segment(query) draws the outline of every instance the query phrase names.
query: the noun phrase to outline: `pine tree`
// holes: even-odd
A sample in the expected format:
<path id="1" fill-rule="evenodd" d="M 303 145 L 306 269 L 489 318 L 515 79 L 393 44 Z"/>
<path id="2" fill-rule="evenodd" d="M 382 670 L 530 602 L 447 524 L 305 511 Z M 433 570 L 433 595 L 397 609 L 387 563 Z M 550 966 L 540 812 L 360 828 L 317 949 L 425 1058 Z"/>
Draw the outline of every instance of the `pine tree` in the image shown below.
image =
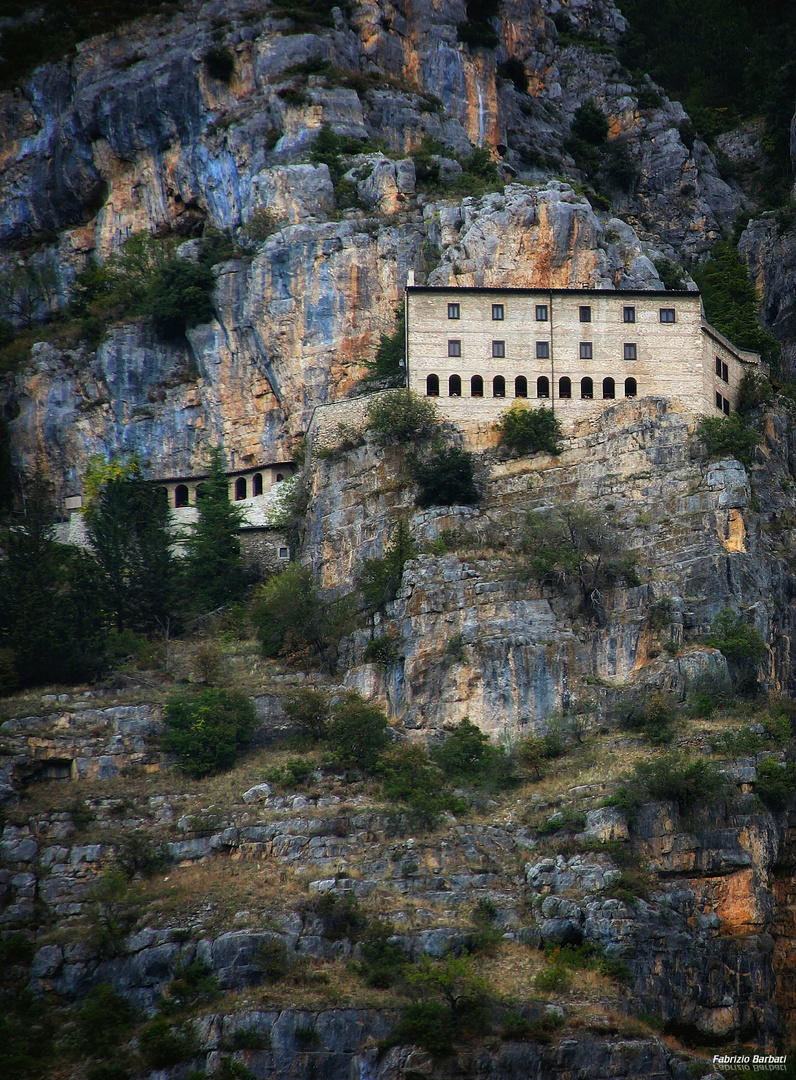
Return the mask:
<path id="1" fill-rule="evenodd" d="M 229 500 L 228 481 L 223 468 L 223 453 L 219 448 L 211 451 L 209 476 L 199 487 L 197 499 L 199 518 L 194 531 L 187 540 L 186 579 L 196 607 L 204 611 L 211 611 L 240 597 L 244 587 L 239 531 L 243 514 Z"/>
<path id="2" fill-rule="evenodd" d="M 168 625 L 174 604 L 175 574 L 166 490 L 144 481 L 136 466 L 124 475 L 114 477 L 104 483 L 86 511 L 86 521 L 93 550 L 101 571 L 100 587 L 107 612 L 119 631 L 128 628 L 137 632 L 150 632 Z"/>

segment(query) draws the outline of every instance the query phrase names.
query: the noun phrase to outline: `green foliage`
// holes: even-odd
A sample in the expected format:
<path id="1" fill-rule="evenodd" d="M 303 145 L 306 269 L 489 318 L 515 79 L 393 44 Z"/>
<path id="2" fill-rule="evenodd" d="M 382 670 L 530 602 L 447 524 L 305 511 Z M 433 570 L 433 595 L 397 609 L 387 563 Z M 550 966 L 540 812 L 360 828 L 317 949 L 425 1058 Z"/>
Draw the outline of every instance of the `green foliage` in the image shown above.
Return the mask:
<path id="1" fill-rule="evenodd" d="M 467 0 L 466 7 L 466 20 L 458 24 L 457 29 L 458 40 L 475 48 L 493 49 L 499 45 L 499 38 L 495 30 L 493 22 L 499 12 L 500 0 Z"/>
<path id="2" fill-rule="evenodd" d="M 757 778 L 754 789 L 756 794 L 767 808 L 776 811 L 784 810 L 792 800 L 796 790 L 796 765 L 792 760 L 780 763 L 775 758 L 767 758 L 757 764 L 756 770 Z"/>
<path id="3" fill-rule="evenodd" d="M 251 617 L 264 655 L 269 658 L 283 657 L 291 661 L 305 662 L 314 657 L 323 657 L 333 668 L 335 644 L 342 635 L 349 632 L 351 627 L 351 612 L 348 597 L 331 604 L 323 601 L 316 590 L 310 570 L 291 563 L 286 569 L 274 576 L 261 586 L 256 596 Z"/>
<path id="4" fill-rule="evenodd" d="M 552 731 L 543 736 L 529 735 L 522 740 L 517 747 L 516 754 L 523 767 L 533 773 L 537 779 L 542 779 L 544 763 L 561 756 L 564 752 L 563 740 L 558 732 Z"/>
<path id="5" fill-rule="evenodd" d="M 448 812 L 456 814 L 464 811 L 465 805 L 451 794 L 440 768 L 430 761 L 427 753 L 422 747 L 411 745 L 397 745 L 382 753 L 379 765 L 383 796 L 388 800 L 401 806 L 401 818 L 406 827 L 420 832 L 435 828 L 442 814 Z"/>
<path id="6" fill-rule="evenodd" d="M 30 990 L 21 987 L 3 998 L 3 1007 L 0 1011 L 0 1074 L 6 1080 L 32 1080 L 43 1075 L 43 1071 L 52 1064 L 54 1027 L 51 1016 L 44 1002 L 34 997 Z"/>
<path id="7" fill-rule="evenodd" d="M 538 836 L 546 836 L 561 832 L 581 832 L 586 826 L 586 815 L 582 812 L 569 810 L 565 810 L 554 815 L 541 825 L 537 826 L 535 831 Z"/>
<path id="8" fill-rule="evenodd" d="M 708 457 L 713 458 L 734 457 L 748 468 L 753 462 L 755 449 L 760 441 L 760 434 L 752 427 L 736 412 L 724 417 L 703 417 L 699 424 L 698 433 L 705 444 Z"/>
<path id="9" fill-rule="evenodd" d="M 723 609 L 716 616 L 711 624 L 711 631 L 705 640 L 707 644 L 720 650 L 727 660 L 734 689 L 740 694 L 754 694 L 758 688 L 757 677 L 757 669 L 767 654 L 767 645 L 758 630 L 747 622 L 741 615 L 729 609 Z"/>
<path id="10" fill-rule="evenodd" d="M 471 960 L 467 957 L 446 956 L 443 960 L 435 962 L 425 957 L 406 973 L 407 989 L 416 999 L 402 1011 L 399 1021 L 389 1041 L 392 1045 L 411 1043 L 421 1046 L 435 1056 L 446 1056 L 463 1039 L 484 1034 L 488 1031 L 491 1000 L 487 984 L 474 973 Z"/>
<path id="11" fill-rule="evenodd" d="M 113 958 L 123 951 L 125 940 L 134 928 L 142 912 L 142 899 L 140 889 L 131 885 L 122 871 L 111 871 L 103 874 L 89 895 L 88 923 L 91 942 L 103 958 Z"/>
<path id="12" fill-rule="evenodd" d="M 150 632 L 168 626 L 175 602 L 175 571 L 171 548 L 169 508 L 165 489 L 146 482 L 138 475 L 133 474 L 119 479 L 111 479 L 101 485 L 85 511 L 86 525 L 99 571 L 98 583 L 105 609 L 119 632 L 126 628 L 136 632 Z"/>
<path id="13" fill-rule="evenodd" d="M 287 696 L 284 702 L 284 713 L 290 724 L 298 729 L 302 736 L 308 741 L 313 743 L 321 741 L 326 735 L 329 718 L 329 705 L 326 695 L 320 692 L 305 688 L 300 688 Z"/>
<path id="14" fill-rule="evenodd" d="M 35 947 L 21 931 L 13 931 L 9 936 L 0 940 L 0 971 L 7 972 L 13 965 L 29 965 L 35 952 Z"/>
<path id="15" fill-rule="evenodd" d="M 548 969 L 540 971 L 536 976 L 534 982 L 535 988 L 543 993 L 564 993 L 569 990 L 571 983 L 571 977 L 565 967 L 561 966 L 553 966 Z"/>
<path id="16" fill-rule="evenodd" d="M 404 307 L 396 309 L 396 322 L 394 332 L 389 335 L 381 334 L 374 361 L 367 364 L 371 373 L 370 377 L 377 380 L 388 379 L 399 381 L 405 380 L 406 366 L 406 341 L 405 316 Z"/>
<path id="17" fill-rule="evenodd" d="M 314 765 L 302 758 L 291 758 L 281 767 L 268 770 L 265 777 L 268 782 L 278 785 L 286 790 L 293 790 L 306 784 L 312 777 L 315 771 Z"/>
<path id="18" fill-rule="evenodd" d="M 270 983 L 278 982 L 285 978 L 290 968 L 290 962 L 285 944 L 281 939 L 274 938 L 263 943 L 257 950 L 257 963 L 264 981 Z M 236 1048 L 245 1048 L 245 1043 L 241 1039 L 242 1032 L 238 1031 L 233 1038 L 233 1042 Z M 262 1042 L 262 1036 L 258 1032 L 256 1036 L 258 1047 Z M 253 1038 L 249 1038 L 249 1043 L 254 1042 Z"/>
<path id="19" fill-rule="evenodd" d="M 59 544 L 54 539 L 54 510 L 43 475 L 38 471 L 26 493 L 23 516 L 3 539 L 6 557 L 0 564 L 0 645 L 4 653 L 5 680 L 10 690 L 17 681 L 24 686 L 44 682 L 77 682 L 95 677 L 102 668 L 104 648 L 104 619 L 97 581 L 97 564 L 90 555 L 73 547 Z"/>
<path id="20" fill-rule="evenodd" d="M 701 802 L 708 801 L 721 789 L 723 779 L 711 763 L 701 759 L 692 759 L 678 754 L 670 754 L 650 761 L 637 764 L 633 774 L 621 784 L 615 795 L 607 803 L 633 815 L 645 801 L 662 800 L 676 802 L 682 810 Z"/>
<path id="21" fill-rule="evenodd" d="M 212 78 L 227 84 L 231 81 L 234 70 L 234 59 L 230 51 L 226 48 L 218 46 L 211 46 L 204 55 L 204 63 L 208 73 Z"/>
<path id="22" fill-rule="evenodd" d="M 577 108 L 574 114 L 571 129 L 572 136 L 592 146 L 601 146 L 607 142 L 609 128 L 607 119 L 601 109 L 592 99 L 588 99 Z"/>
<path id="23" fill-rule="evenodd" d="M 414 478 L 420 489 L 416 497 L 416 505 L 421 507 L 438 506 L 471 505 L 479 501 L 480 496 L 474 480 L 473 466 L 471 454 L 456 447 L 442 447 L 434 452 L 427 462 L 417 461 L 413 467 Z"/>
<path id="24" fill-rule="evenodd" d="M 173 1067 L 195 1056 L 199 1048 L 195 1037 L 188 1025 L 175 1025 L 166 1017 L 159 1017 L 149 1023 L 140 1034 L 140 1050 L 146 1064 L 150 1069 L 164 1069 Z"/>
<path id="25" fill-rule="evenodd" d="M 313 143 L 310 153 L 311 160 L 317 164 L 327 164 L 332 180 L 335 185 L 339 184 L 346 169 L 345 158 L 362 153 L 366 145 L 365 140 L 349 136 L 337 135 L 329 124 L 325 123 L 321 127 Z"/>
<path id="26" fill-rule="evenodd" d="M 129 1002 L 109 984 L 102 984 L 94 987 L 76 1013 L 76 1022 L 80 1047 L 84 1053 L 99 1057 L 111 1057 L 128 1035 L 129 1030 L 136 1021 L 136 1012 Z"/>
<path id="27" fill-rule="evenodd" d="M 337 762 L 347 768 L 356 768 L 367 774 L 373 774 L 378 770 L 380 756 L 390 743 L 390 731 L 386 715 L 380 707 L 368 703 L 351 691 L 335 704 L 332 711 L 332 719 L 327 731 L 326 740 Z"/>
<path id="28" fill-rule="evenodd" d="M 634 560 L 625 548 L 616 524 L 599 511 L 574 504 L 565 504 L 547 512 L 536 511 L 529 514 L 522 541 L 522 550 L 527 556 L 526 566 L 529 576 L 548 584 L 576 585 L 580 592 L 584 610 L 600 627 L 606 623 L 600 590 L 623 581 L 631 586 L 638 584 Z"/>
<path id="29" fill-rule="evenodd" d="M 645 699 L 626 703 L 620 710 L 620 724 L 627 730 L 643 733 L 654 747 L 671 743 L 674 735 L 675 712 L 671 704 L 663 694 L 657 694 Z"/>
<path id="30" fill-rule="evenodd" d="M 434 432 L 439 423 L 436 411 L 433 404 L 429 399 L 421 397 L 408 390 L 401 390 L 380 397 L 371 403 L 368 410 L 368 428 L 374 435 L 377 442 L 383 445 L 391 443 L 409 444 L 426 437 Z"/>
<path id="31" fill-rule="evenodd" d="M 405 952 L 397 942 L 391 940 L 395 933 L 394 927 L 386 921 L 379 919 L 370 923 L 360 941 L 360 961 L 358 965 L 358 972 L 367 986 L 382 989 L 387 989 L 403 981 L 409 960 Z"/>
<path id="32" fill-rule="evenodd" d="M 11 508 L 13 501 L 13 474 L 11 458 L 10 439 L 7 424 L 0 415 L 0 521 L 2 520 L 4 513 Z"/>
<path id="33" fill-rule="evenodd" d="M 394 600 L 401 583 L 405 563 L 416 555 L 415 544 L 404 521 L 400 519 L 397 525 L 394 539 L 388 547 L 383 558 L 366 560 L 359 574 L 359 586 L 366 609 L 371 613 L 384 610 L 385 606 Z"/>
<path id="34" fill-rule="evenodd" d="M 774 390 L 767 377 L 763 374 L 747 369 L 741 378 L 736 397 L 735 410 L 741 417 L 745 417 L 758 409 L 770 406 L 774 400 Z"/>
<path id="35" fill-rule="evenodd" d="M 189 962 L 186 961 L 176 966 L 174 976 L 167 986 L 165 996 L 160 1000 L 159 1009 L 162 1014 L 170 1014 L 187 1007 L 193 1007 L 210 1003 L 220 994 L 219 983 L 211 968 L 205 960 L 197 958 Z"/>
<path id="36" fill-rule="evenodd" d="M 664 289 L 674 291 L 682 290 L 686 289 L 687 284 L 683 270 L 678 264 L 667 258 L 662 257 L 653 261 L 653 264 L 660 279 L 663 284 Z"/>
<path id="37" fill-rule="evenodd" d="M 527 93 L 529 81 L 523 61 L 514 56 L 509 56 L 507 60 L 498 64 L 497 72 L 499 76 L 513 83 L 516 90 L 521 93 Z"/>
<path id="38" fill-rule="evenodd" d="M 239 530 L 242 519 L 241 511 L 230 502 L 228 481 L 223 468 L 223 453 L 219 448 L 210 451 L 210 472 L 197 491 L 198 522 L 186 541 L 185 579 L 190 591 L 194 606 L 201 611 L 212 611 L 241 597 L 245 585 L 242 566 Z"/>
<path id="39" fill-rule="evenodd" d="M 214 278 L 210 267 L 202 263 L 195 264 L 187 259 L 176 259 L 161 267 L 155 272 L 144 312 L 151 316 L 155 330 L 164 341 L 183 339 L 187 329 L 210 321 L 215 317 L 211 296 L 214 283 Z"/>
<path id="40" fill-rule="evenodd" d="M 395 639 L 385 634 L 373 638 L 366 647 L 364 653 L 364 660 L 386 668 L 400 659 L 401 654 Z"/>
<path id="41" fill-rule="evenodd" d="M 322 921 L 324 936 L 333 941 L 347 939 L 355 942 L 367 927 L 367 919 L 362 911 L 356 898 L 352 895 L 342 895 L 326 892 L 313 902 L 311 909 Z"/>
<path id="42" fill-rule="evenodd" d="M 190 776 L 200 777 L 212 774 L 232 765 L 251 740 L 257 725 L 257 717 L 251 701 L 241 692 L 208 687 L 197 694 L 176 694 L 167 701 L 164 711 L 166 726 L 164 746 L 177 754 L 180 768 Z"/>
<path id="43" fill-rule="evenodd" d="M 170 852 L 167 844 L 154 839 L 142 831 L 135 831 L 123 838 L 116 851 L 116 864 L 129 881 L 139 875 L 146 878 L 162 871 L 170 862 Z"/>
<path id="44" fill-rule="evenodd" d="M 335 6 L 341 6 L 333 0 L 275 0 L 274 6 L 277 13 L 289 18 L 300 26 L 308 28 L 334 25 L 333 21 L 332 12 Z"/>
<path id="45" fill-rule="evenodd" d="M 691 274 L 700 289 L 707 320 L 738 346 L 757 351 L 770 359 L 777 355 L 779 346 L 772 334 L 760 327 L 760 303 L 755 287 L 750 278 L 748 269 L 741 259 L 733 240 L 723 240 L 716 243 L 707 262 L 701 267 L 695 267 Z"/>
<path id="46" fill-rule="evenodd" d="M 541 451 L 557 455 L 563 450 L 560 441 L 562 431 L 560 423 L 552 410 L 544 407 L 534 409 L 517 402 L 502 416 L 498 424 L 501 443 L 524 454 L 530 454 Z"/>
<path id="47" fill-rule="evenodd" d="M 434 750 L 431 755 L 432 760 L 441 770 L 444 776 L 455 782 L 464 782 L 497 788 L 509 786 L 514 780 L 514 756 L 502 748 L 490 743 L 489 738 L 475 725 L 466 716 L 447 737 L 440 747 Z"/>

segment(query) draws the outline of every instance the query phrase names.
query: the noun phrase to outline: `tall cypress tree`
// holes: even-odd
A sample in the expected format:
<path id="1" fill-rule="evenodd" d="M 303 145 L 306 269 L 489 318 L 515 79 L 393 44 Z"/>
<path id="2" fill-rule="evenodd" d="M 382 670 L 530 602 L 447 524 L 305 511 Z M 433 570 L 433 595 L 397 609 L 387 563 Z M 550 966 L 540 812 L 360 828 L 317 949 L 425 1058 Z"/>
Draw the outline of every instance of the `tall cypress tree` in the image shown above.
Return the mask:
<path id="1" fill-rule="evenodd" d="M 174 562 L 171 549 L 173 540 L 169 530 L 169 511 L 166 490 L 143 480 L 135 468 L 128 473 L 106 481 L 86 512 L 86 521 L 94 554 L 101 569 L 100 587 L 107 612 L 119 631 L 127 627 L 137 632 L 150 632 L 168 625 L 174 607 L 175 589 Z"/>
<path id="2" fill-rule="evenodd" d="M 200 485 L 197 495 L 199 518 L 194 531 L 187 540 L 186 577 L 195 605 L 202 610 L 211 611 L 240 597 L 245 585 L 241 555 L 239 531 L 242 520 L 242 512 L 230 502 L 227 478 L 224 471 L 222 449 L 213 449 L 210 455 L 210 470 L 207 479 Z"/>

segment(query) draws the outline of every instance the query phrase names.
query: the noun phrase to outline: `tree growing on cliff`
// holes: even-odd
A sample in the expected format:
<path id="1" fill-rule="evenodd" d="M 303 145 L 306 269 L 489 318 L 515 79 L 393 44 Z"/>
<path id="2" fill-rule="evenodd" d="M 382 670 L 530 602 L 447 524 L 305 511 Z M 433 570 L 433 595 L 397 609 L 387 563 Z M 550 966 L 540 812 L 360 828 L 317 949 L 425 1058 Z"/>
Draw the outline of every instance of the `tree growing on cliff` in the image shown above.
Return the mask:
<path id="1" fill-rule="evenodd" d="M 250 699 L 240 692 L 208 687 L 197 694 L 177 694 L 167 702 L 164 713 L 167 731 L 164 740 L 166 747 L 178 755 L 180 768 L 190 776 L 202 777 L 231 766 L 250 741 L 257 725 L 257 717 Z"/>
<path id="2" fill-rule="evenodd" d="M 23 515 L 9 530 L 3 541 L 7 557 L 0 565 L 0 648 L 13 654 L 14 673 L 22 685 L 77 681 L 95 676 L 103 665 L 104 623 L 96 582 L 96 563 L 86 552 L 56 542 L 54 509 L 43 473 L 38 471 L 23 493 Z"/>
<path id="3" fill-rule="evenodd" d="M 415 555 L 415 545 L 405 521 L 399 520 L 393 541 L 386 550 L 383 558 L 366 560 L 359 575 L 359 585 L 363 600 L 368 611 L 372 613 L 383 610 L 386 604 L 394 600 L 401 583 L 405 562 Z"/>
<path id="4" fill-rule="evenodd" d="M 95 558 L 100 570 L 99 587 L 107 613 L 119 632 L 126 628 L 146 633 L 167 627 L 173 614 L 175 595 L 175 569 L 171 549 L 172 539 L 169 529 L 169 514 L 166 490 L 143 480 L 137 460 L 115 464 L 119 466 L 109 473 L 108 468 L 96 467 L 88 473 L 86 488 L 93 494 L 85 511 L 85 519 Z M 108 478 L 97 481 L 99 474 L 106 474 Z"/>
<path id="5" fill-rule="evenodd" d="M 526 557 L 526 569 L 529 576 L 545 583 L 563 586 L 575 585 L 579 591 L 584 612 L 601 628 L 607 623 L 601 592 L 607 586 L 623 582 L 632 586 L 638 584 L 633 556 L 623 546 L 616 524 L 596 510 L 567 503 L 550 511 L 534 511 L 528 514 L 521 545 Z"/>
<path id="6" fill-rule="evenodd" d="M 410 443 L 429 436 L 438 428 L 439 424 L 437 413 L 432 402 L 415 394 L 409 390 L 401 390 L 379 398 L 370 405 L 368 412 L 368 427 L 380 444 L 397 443 L 401 444 Z"/>
<path id="7" fill-rule="evenodd" d="M 239 598 L 245 587 L 239 531 L 242 520 L 241 511 L 230 502 L 228 482 L 223 466 L 223 450 L 215 449 L 210 452 L 210 466 L 208 478 L 202 482 L 197 493 L 199 519 L 193 532 L 186 541 L 185 579 L 191 593 L 194 606 L 202 611 L 212 611 Z"/>
<path id="8" fill-rule="evenodd" d="M 739 614 L 729 609 L 723 609 L 716 616 L 711 624 L 711 631 L 705 640 L 707 644 L 720 650 L 727 661 L 734 687 L 738 693 L 752 694 L 758 689 L 757 670 L 767 653 L 766 643 L 756 627 L 750 624 Z"/>
<path id="9" fill-rule="evenodd" d="M 542 407 L 533 409 L 516 402 L 501 418 L 498 425 L 502 444 L 523 454 L 531 454 L 542 450 L 552 454 L 560 454 L 562 449 L 560 442 L 562 431 L 560 423 L 551 409 Z"/>

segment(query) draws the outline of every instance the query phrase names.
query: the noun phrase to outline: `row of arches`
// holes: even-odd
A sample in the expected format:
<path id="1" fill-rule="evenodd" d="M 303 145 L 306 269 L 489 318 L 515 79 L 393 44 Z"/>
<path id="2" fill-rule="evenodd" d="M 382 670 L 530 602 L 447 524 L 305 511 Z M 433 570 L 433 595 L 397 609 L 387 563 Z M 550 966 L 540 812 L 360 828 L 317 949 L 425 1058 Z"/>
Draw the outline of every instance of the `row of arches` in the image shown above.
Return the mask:
<path id="1" fill-rule="evenodd" d="M 190 503 L 190 490 L 186 484 L 178 484 L 174 490 L 174 508 L 188 507 Z M 247 477 L 238 477 L 234 484 L 234 501 L 241 501 L 250 497 Z M 264 490 L 262 473 L 255 473 L 251 478 L 251 497 L 262 496 Z M 277 473 L 275 477 L 275 483 L 282 482 L 285 478 L 283 473 Z M 196 490 L 196 496 L 197 502 L 201 497 L 201 483 Z"/>
<path id="2" fill-rule="evenodd" d="M 573 398 L 573 381 L 569 376 L 563 376 L 558 381 L 558 399 L 569 399 Z M 595 395 L 595 385 L 592 377 L 584 377 L 579 381 L 580 399 L 593 399 Z M 615 378 L 607 377 L 602 380 L 602 398 L 608 400 L 617 398 L 617 384 Z M 514 398 L 528 398 L 529 393 L 528 379 L 524 376 L 517 376 L 514 381 Z M 541 376 L 536 379 L 536 398 L 550 399 L 550 379 L 546 376 Z M 457 373 L 448 378 L 448 397 L 462 397 L 462 379 Z M 429 374 L 426 379 L 426 395 L 434 397 L 440 396 L 440 380 L 437 374 Z M 478 374 L 470 378 L 470 397 L 484 397 L 484 378 Z M 496 398 L 506 397 L 506 378 L 499 375 L 492 379 L 492 396 Z M 637 397 L 637 380 L 632 377 L 624 379 L 624 397 Z"/>

